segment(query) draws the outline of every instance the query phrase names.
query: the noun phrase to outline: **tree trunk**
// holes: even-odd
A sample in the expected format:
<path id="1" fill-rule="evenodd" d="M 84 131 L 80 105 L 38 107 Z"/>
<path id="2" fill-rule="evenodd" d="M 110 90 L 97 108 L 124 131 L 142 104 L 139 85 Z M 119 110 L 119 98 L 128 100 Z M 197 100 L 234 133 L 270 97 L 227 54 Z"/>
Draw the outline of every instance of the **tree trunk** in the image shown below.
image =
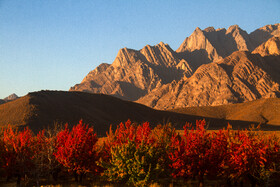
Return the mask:
<path id="1" fill-rule="evenodd" d="M 57 181 L 58 179 L 58 175 L 60 171 L 60 169 L 53 169 L 52 172 L 52 176 L 54 181 Z"/>
<path id="2" fill-rule="evenodd" d="M 242 179 L 240 182 L 240 187 L 243 187 L 244 185 L 244 181 Z"/>
<path id="3" fill-rule="evenodd" d="M 255 177 L 250 174 L 248 174 L 248 177 L 252 187 L 255 187 L 257 185 L 257 181 L 256 177 Z"/>
<path id="4" fill-rule="evenodd" d="M 74 172 L 75 182 L 78 182 L 78 175 L 79 174 L 75 173 Z"/>
<path id="5" fill-rule="evenodd" d="M 17 186 L 20 186 L 21 179 L 21 175 L 19 174 L 17 174 Z"/>
<path id="6" fill-rule="evenodd" d="M 227 186 L 230 186 L 228 187 L 232 186 L 231 179 L 229 178 L 227 178 L 226 182 Z"/>
<path id="7" fill-rule="evenodd" d="M 79 176 L 79 183 L 82 183 L 82 181 L 84 174 L 82 172 Z"/>
<path id="8" fill-rule="evenodd" d="M 204 185 L 204 180 L 203 176 L 205 175 L 201 175 L 198 177 L 199 183 L 199 187 L 203 187 Z"/>
<path id="9" fill-rule="evenodd" d="M 6 177 L 6 182 L 10 182 L 9 181 L 11 177 L 8 173 L 7 179 Z"/>

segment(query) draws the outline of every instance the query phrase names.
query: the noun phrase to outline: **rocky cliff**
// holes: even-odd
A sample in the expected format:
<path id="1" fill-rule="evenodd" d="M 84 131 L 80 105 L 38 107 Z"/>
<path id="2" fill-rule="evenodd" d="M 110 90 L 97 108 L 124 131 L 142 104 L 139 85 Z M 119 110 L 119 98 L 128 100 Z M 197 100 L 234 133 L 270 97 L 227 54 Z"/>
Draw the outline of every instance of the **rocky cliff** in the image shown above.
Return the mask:
<path id="1" fill-rule="evenodd" d="M 249 34 L 237 25 L 230 26 L 228 29 L 217 29 L 210 27 L 203 30 L 196 28 L 194 32 L 188 37 L 184 41 L 175 52 L 170 46 L 162 42 L 155 46 L 146 46 L 140 50 L 136 50 L 124 48 L 119 51 L 117 56 L 112 64 L 103 63 L 87 75 L 81 83 L 70 88 L 70 91 L 82 91 L 96 93 L 101 93 L 115 96 L 126 100 L 135 101 L 159 109 L 166 109 L 190 106 L 218 105 L 230 103 L 234 103 L 254 100 L 260 98 L 279 97 L 279 71 L 279 40 L 280 24 L 275 24 L 262 27 Z"/>
<path id="2" fill-rule="evenodd" d="M 145 95 L 153 89 L 169 83 L 175 80 L 179 80 L 185 76 L 187 77 L 191 75 L 193 70 L 186 60 L 178 58 L 177 53 L 172 50 L 168 45 L 161 42 L 155 46 L 150 46 L 148 45 L 139 51 L 126 48 L 121 49 L 118 53 L 112 65 L 106 64 L 102 64 L 88 74 L 81 83 L 76 85 L 69 90 L 72 91 L 82 91 L 107 94 L 116 96 L 128 100 L 136 100 Z"/>
<path id="3" fill-rule="evenodd" d="M 257 53 L 261 55 L 261 56 L 276 55 L 280 55 L 280 37 L 274 37 L 270 38 L 267 42 L 265 42 L 258 47 L 253 51 L 253 53 Z"/>
<path id="4" fill-rule="evenodd" d="M 250 37 L 252 40 L 255 46 L 258 46 L 265 42 L 269 39 L 273 37 L 274 36 L 280 36 L 280 23 L 272 25 L 267 25 L 258 29 L 257 28 L 254 32 L 250 33 Z"/>
<path id="5" fill-rule="evenodd" d="M 222 60 L 207 64 L 201 65 L 191 77 L 182 79 L 179 81 L 174 81 L 159 88 L 154 90 L 145 96 L 139 99 L 137 102 L 145 104 L 148 106 L 159 109 L 167 109 L 197 106 L 212 106 L 256 100 L 260 98 L 272 98 L 280 96 L 280 73 L 280 56 L 269 56 L 265 58 L 262 57 L 258 54 L 252 54 L 249 52 L 240 52 L 234 52 L 234 53 Z"/>

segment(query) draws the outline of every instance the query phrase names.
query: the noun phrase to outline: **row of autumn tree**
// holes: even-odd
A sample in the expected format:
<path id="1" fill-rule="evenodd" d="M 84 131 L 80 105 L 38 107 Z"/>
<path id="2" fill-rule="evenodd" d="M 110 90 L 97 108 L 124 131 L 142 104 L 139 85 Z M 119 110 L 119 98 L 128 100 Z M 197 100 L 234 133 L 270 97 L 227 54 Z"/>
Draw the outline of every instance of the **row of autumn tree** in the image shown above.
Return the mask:
<path id="1" fill-rule="evenodd" d="M 205 129 L 205 120 L 196 122 L 196 130 L 192 129 L 190 125 L 185 125 L 183 135 L 178 134 L 172 126 L 168 125 L 160 125 L 152 130 L 147 122 L 139 126 L 128 121 L 124 124 L 120 124 L 114 132 L 111 128 L 105 139 L 99 140 L 92 127 L 85 126 L 81 121 L 70 130 L 67 126 L 59 130 L 40 131 L 36 136 L 27 128 L 21 132 L 10 127 L 3 129 L 0 134 L 0 154 L 1 178 L 17 177 L 18 184 L 23 177 L 31 178 L 38 182 L 42 179 L 47 179 L 51 176 L 55 181 L 61 172 L 66 172 L 80 180 L 87 174 L 115 183 L 130 184 L 137 186 L 162 181 L 169 182 L 174 179 L 187 180 L 198 180 L 202 185 L 205 179 L 222 179 L 228 183 L 240 181 L 247 179 L 253 184 L 269 183 L 280 173 L 280 142 L 278 137 L 274 135 L 264 135 L 258 132 L 244 130 L 234 131 L 229 128 L 210 132 Z"/>

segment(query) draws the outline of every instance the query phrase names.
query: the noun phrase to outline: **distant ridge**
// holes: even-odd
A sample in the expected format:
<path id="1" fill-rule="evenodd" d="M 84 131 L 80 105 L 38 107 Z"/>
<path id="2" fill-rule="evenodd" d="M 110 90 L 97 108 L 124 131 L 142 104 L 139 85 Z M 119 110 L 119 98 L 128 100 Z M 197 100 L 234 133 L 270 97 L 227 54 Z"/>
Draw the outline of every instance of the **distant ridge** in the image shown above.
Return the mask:
<path id="1" fill-rule="evenodd" d="M 3 99 L 0 99 L 0 104 L 6 103 L 7 102 L 12 101 L 19 98 L 14 92 L 13 94 L 12 94 L 7 97 Z"/>
<path id="2" fill-rule="evenodd" d="M 226 29 L 217 29 L 210 27 L 203 30 L 197 27 L 191 35 L 187 37 L 177 50 L 175 51 L 168 45 L 161 42 L 155 46 L 146 46 L 140 50 L 136 50 L 124 48 L 119 51 L 117 56 L 112 64 L 102 64 L 88 74 L 81 83 L 70 88 L 70 91 L 80 91 L 94 93 L 101 93 L 110 95 L 127 100 L 137 102 L 154 108 L 163 110 L 181 107 L 198 106 L 212 106 L 233 103 L 238 103 L 263 98 L 272 98 L 279 97 L 279 86 L 280 82 L 279 73 L 279 49 L 280 23 L 272 25 L 267 25 L 249 34 L 237 25 L 233 25 Z"/>
<path id="3" fill-rule="evenodd" d="M 3 100 L 7 102 L 7 101 L 11 101 L 16 99 L 19 97 L 14 93 L 5 98 Z"/>

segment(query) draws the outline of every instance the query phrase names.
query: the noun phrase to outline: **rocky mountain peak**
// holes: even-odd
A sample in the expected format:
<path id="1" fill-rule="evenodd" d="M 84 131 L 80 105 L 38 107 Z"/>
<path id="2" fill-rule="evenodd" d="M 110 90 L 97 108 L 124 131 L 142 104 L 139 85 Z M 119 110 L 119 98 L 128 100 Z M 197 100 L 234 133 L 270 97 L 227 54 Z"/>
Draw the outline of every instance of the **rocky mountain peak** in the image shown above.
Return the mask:
<path id="1" fill-rule="evenodd" d="M 197 28 L 194 30 L 194 33 L 198 32 L 202 32 L 202 31 L 199 27 L 195 27 Z"/>
<path id="2" fill-rule="evenodd" d="M 267 25 L 265 26 L 260 28 L 259 30 L 262 30 L 267 32 L 271 32 L 279 30 L 280 24 L 280 23 L 278 23 L 273 25 L 269 24 L 271 25 Z"/>
<path id="3" fill-rule="evenodd" d="M 160 46 L 164 46 L 168 44 L 163 44 L 165 43 L 161 41 L 158 45 Z"/>
<path id="4" fill-rule="evenodd" d="M 222 31 L 226 32 L 226 29 L 224 28 L 219 28 L 215 30 L 218 32 Z"/>
<path id="5" fill-rule="evenodd" d="M 253 40 L 254 44 L 256 47 L 267 41 L 270 38 L 276 36 L 280 36 L 280 25 L 278 22 L 277 24 L 271 25 L 267 25 L 258 29 L 257 29 L 251 33 L 250 34 L 250 38 Z"/>
<path id="6" fill-rule="evenodd" d="M 16 99 L 19 97 L 14 93 L 5 98 L 3 100 L 7 102 L 7 101 L 11 101 Z"/>
<path id="7" fill-rule="evenodd" d="M 240 28 L 237 24 L 235 25 L 228 26 L 230 27 L 227 29 L 227 33 L 229 33 L 240 30 Z"/>
<path id="8" fill-rule="evenodd" d="M 113 63 L 112 62 L 112 66 L 117 67 L 122 67 L 129 66 L 133 65 L 131 63 L 135 61 L 135 59 L 142 58 L 138 55 L 140 55 L 138 51 L 137 50 L 129 49 L 125 47 L 125 48 L 120 49 Z"/>
<path id="9" fill-rule="evenodd" d="M 95 70 L 90 71 L 86 77 L 82 80 L 82 84 L 84 82 L 88 82 L 86 81 L 94 79 L 95 75 L 96 77 L 97 75 L 102 73 L 102 72 L 106 71 L 106 69 L 111 65 L 106 63 L 101 63 L 101 64 L 94 69 Z"/>
<path id="10" fill-rule="evenodd" d="M 208 32 L 212 32 L 216 31 L 214 27 L 210 26 L 212 27 L 208 27 L 203 30 L 203 31 Z"/>
<path id="11" fill-rule="evenodd" d="M 243 30 L 237 25 L 231 25 L 226 31 L 224 28 L 215 30 L 215 27 L 209 27 L 203 30 L 197 27 L 190 37 L 187 37 L 181 46 L 175 51 L 181 53 L 185 53 L 185 59 L 189 62 L 200 65 L 206 63 L 213 61 L 219 60 L 229 55 L 233 52 L 238 50 L 242 51 L 246 50 L 251 51 L 257 46 L 254 46 L 247 32 Z M 190 51 L 192 54 L 190 55 Z"/>

